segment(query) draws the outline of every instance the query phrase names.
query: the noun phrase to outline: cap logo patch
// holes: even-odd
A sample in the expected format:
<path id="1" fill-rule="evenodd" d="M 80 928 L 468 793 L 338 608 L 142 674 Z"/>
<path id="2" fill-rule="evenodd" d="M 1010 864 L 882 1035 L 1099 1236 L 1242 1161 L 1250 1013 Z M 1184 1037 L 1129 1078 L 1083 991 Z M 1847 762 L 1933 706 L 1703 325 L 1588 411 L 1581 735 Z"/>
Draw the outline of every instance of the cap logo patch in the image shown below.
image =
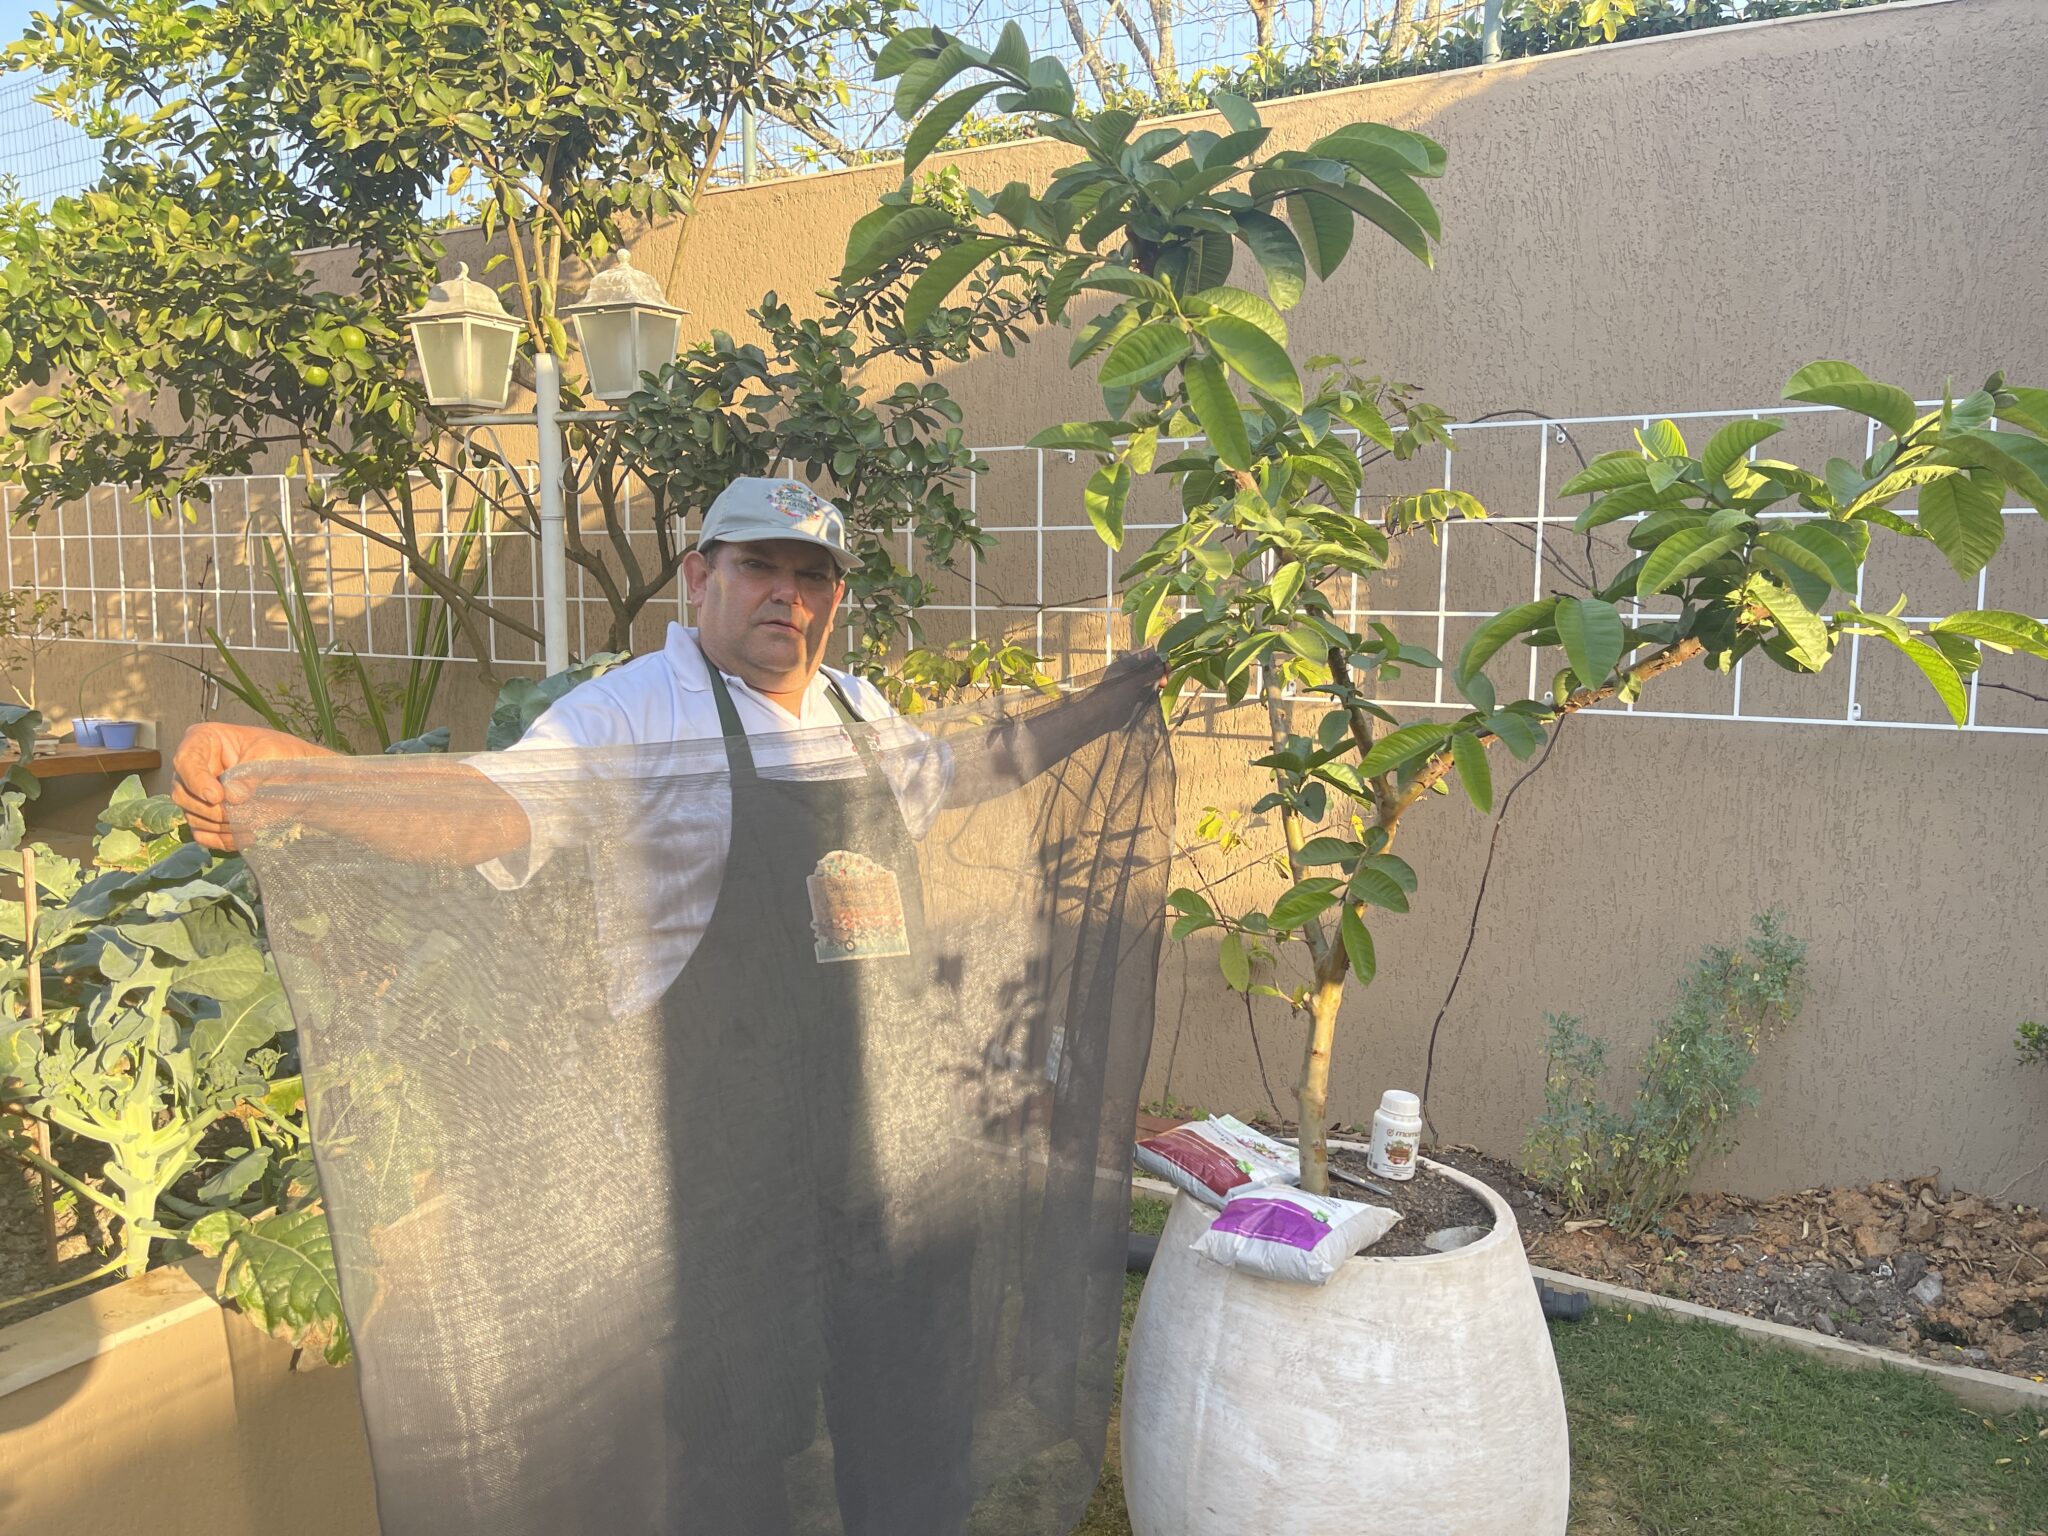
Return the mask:
<path id="1" fill-rule="evenodd" d="M 843 546 L 845 541 L 842 517 L 835 507 L 806 486 L 784 480 L 768 491 L 769 504 L 793 522 L 795 531 Z"/>

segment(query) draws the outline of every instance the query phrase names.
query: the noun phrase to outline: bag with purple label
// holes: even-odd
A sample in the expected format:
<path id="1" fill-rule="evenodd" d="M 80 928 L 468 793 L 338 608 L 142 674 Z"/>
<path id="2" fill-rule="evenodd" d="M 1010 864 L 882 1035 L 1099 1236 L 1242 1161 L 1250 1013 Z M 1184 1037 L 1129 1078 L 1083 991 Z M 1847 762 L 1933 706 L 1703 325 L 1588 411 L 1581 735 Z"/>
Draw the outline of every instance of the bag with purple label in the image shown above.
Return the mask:
<path id="1" fill-rule="evenodd" d="M 1371 1205 L 1310 1195 L 1289 1187 L 1245 1188 L 1229 1195 L 1222 1212 L 1191 1248 L 1221 1265 L 1280 1280 L 1315 1285 L 1324 1284 L 1348 1258 L 1377 1241 L 1401 1218 L 1396 1211 Z"/>

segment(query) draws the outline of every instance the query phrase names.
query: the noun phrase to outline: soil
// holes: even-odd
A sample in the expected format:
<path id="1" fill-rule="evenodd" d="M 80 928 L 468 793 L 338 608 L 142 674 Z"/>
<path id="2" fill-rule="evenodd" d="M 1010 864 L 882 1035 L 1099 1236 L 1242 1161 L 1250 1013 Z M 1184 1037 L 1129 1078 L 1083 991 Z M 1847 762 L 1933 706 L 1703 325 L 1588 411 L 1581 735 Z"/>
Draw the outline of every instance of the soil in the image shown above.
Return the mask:
<path id="1" fill-rule="evenodd" d="M 1532 1264 L 1954 1364 L 1963 1364 L 2039 1381 L 2048 1379 L 2048 1218 L 2031 1207 L 1944 1188 L 1935 1176 L 1880 1181 L 1855 1188 L 1810 1189 L 1758 1200 L 1717 1193 L 1686 1196 L 1658 1232 L 1631 1238 L 1598 1221 L 1567 1220 L 1564 1209 L 1510 1165 L 1468 1147 L 1425 1148 L 1426 1154 L 1472 1174 L 1500 1192 L 1514 1211 Z"/>
<path id="2" fill-rule="evenodd" d="M 1932 1359 L 2048 1381 L 2048 1215 L 2027 1205 L 1952 1189 L 1934 1175 L 1831 1189 L 1810 1189 L 1759 1199 L 1715 1193 L 1684 1196 L 1656 1232 L 1633 1238 L 1598 1220 L 1569 1220 L 1564 1207 L 1512 1165 L 1467 1146 L 1425 1146 L 1423 1155 L 1468 1173 L 1501 1194 L 1513 1211 L 1531 1264 Z M 1377 1256 L 1424 1250 L 1392 1246 L 1405 1227 L 1410 1242 L 1434 1229 L 1429 1220 L 1403 1223 L 1367 1252 Z M 1370 1175 L 1360 1154 L 1332 1153 L 1336 1166 Z M 1270 1134 L 1293 1138 L 1294 1125 L 1263 1118 L 1254 1123 Z M 1379 1195 L 1333 1183 L 1333 1194 L 1390 1204 Z"/>
<path id="3" fill-rule="evenodd" d="M 58 1265 L 52 1270 L 46 1253 L 39 1178 L 0 1148 L 0 1327 L 6 1327 L 117 1282 L 120 1276 L 111 1275 L 18 1305 L 4 1306 L 8 1301 L 87 1274 L 101 1266 L 112 1251 L 110 1234 L 99 1217 L 99 1208 L 63 1190 L 57 1192 Z"/>
<path id="4" fill-rule="evenodd" d="M 1400 1211 L 1402 1220 L 1362 1253 L 1373 1258 L 1420 1255 L 1434 1252 L 1425 1241 L 1430 1235 L 1447 1229 L 1479 1228 L 1468 1236 L 1474 1238 L 1493 1228 L 1493 1216 L 1484 1201 L 1454 1181 L 1419 1165 L 1410 1180 L 1393 1181 L 1374 1174 L 1363 1154 L 1332 1149 L 1332 1169 L 1352 1173 L 1381 1187 L 1375 1190 L 1365 1190 L 1332 1177 L 1331 1196 Z"/>

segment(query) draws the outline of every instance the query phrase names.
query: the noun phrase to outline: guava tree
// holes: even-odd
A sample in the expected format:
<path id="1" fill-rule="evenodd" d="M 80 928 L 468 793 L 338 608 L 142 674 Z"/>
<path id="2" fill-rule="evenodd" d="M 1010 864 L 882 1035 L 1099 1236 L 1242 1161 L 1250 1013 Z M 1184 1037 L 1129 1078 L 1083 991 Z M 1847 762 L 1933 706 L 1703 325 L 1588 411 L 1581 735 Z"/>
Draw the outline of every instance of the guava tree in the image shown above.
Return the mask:
<path id="1" fill-rule="evenodd" d="M 1409 909 L 1418 875 L 1394 850 L 1407 813 L 1454 778 L 1481 813 L 1491 809 L 1494 748 L 1527 759 L 1561 717 L 1612 699 L 1633 700 L 1660 677 L 1695 662 L 1724 671 L 1752 652 L 1793 673 L 1819 673 L 1854 635 L 1896 647 L 1923 672 L 1959 725 L 1983 647 L 2048 657 L 2048 627 L 2024 613 L 1968 610 L 1920 626 L 1852 601 L 1874 537 L 1932 541 L 1961 576 L 1978 572 L 1999 550 L 2008 493 L 2048 515 L 2048 392 L 1992 380 L 1931 412 L 1844 362 L 1815 362 L 1793 375 L 1786 398 L 1862 413 L 1883 429 L 1863 463 L 1834 459 L 1817 472 L 1757 455 L 1781 424 L 1737 421 L 1694 451 L 1669 421 L 1641 435 L 1639 450 L 1603 454 L 1563 489 L 1590 498 L 1574 525 L 1585 532 L 1626 521 L 1630 559 L 1596 590 L 1558 590 L 1481 623 L 1455 659 L 1443 660 L 1374 623 L 1357 629 L 1335 599 L 1389 567 L 1394 539 L 1485 512 L 1471 496 L 1441 489 L 1390 499 L 1377 519 L 1354 514 L 1367 454 L 1404 456 L 1441 433 L 1442 418 L 1387 384 L 1327 358 L 1296 364 L 1284 312 L 1344 263 L 1365 224 L 1428 265 L 1442 226 L 1424 185 L 1445 172 L 1443 148 L 1419 135 L 1356 121 L 1300 149 L 1265 151 L 1270 131 L 1246 101 L 1217 96 L 1224 131 L 1178 124 L 1145 129 L 1127 112 L 1081 113 L 1059 61 L 1032 57 L 1014 26 L 987 52 L 933 29 L 899 33 L 877 61 L 912 129 L 909 172 L 952 124 L 987 101 L 1080 152 L 1039 191 L 1019 183 L 970 195 L 967 212 L 887 206 L 860 222 L 848 243 L 849 275 L 914 245 L 933 252 L 912 310 L 999 259 L 1042 287 L 1054 318 L 1087 301 L 1070 360 L 1096 366 L 1103 416 L 1048 428 L 1035 442 L 1094 454 L 1085 507 L 1108 545 L 1123 547 L 1123 509 L 1139 476 L 1164 476 L 1178 491 L 1183 517 L 1125 570 L 1132 641 L 1156 643 L 1168 659 L 1167 708 L 1189 687 L 1268 704 L 1270 792 L 1250 810 L 1272 818 L 1291 883 L 1275 902 L 1230 912 L 1193 889 L 1174 892 L 1177 937 L 1216 930 L 1228 985 L 1282 997 L 1309 1022 L 1298 1091 L 1305 1188 L 1327 1191 L 1326 1109 L 1334 1036 L 1346 985 L 1375 977 L 1374 921 Z M 1373 700 L 1385 674 L 1441 667 L 1467 706 L 1447 717 L 1405 723 Z M 1515 641 L 1560 651 L 1564 662 L 1542 698 L 1503 694 L 1487 665 Z M 1284 951 L 1305 957 L 1308 980 L 1285 991 L 1263 979 Z M 1264 293 L 1231 281 L 1239 269 L 1258 271 Z"/>

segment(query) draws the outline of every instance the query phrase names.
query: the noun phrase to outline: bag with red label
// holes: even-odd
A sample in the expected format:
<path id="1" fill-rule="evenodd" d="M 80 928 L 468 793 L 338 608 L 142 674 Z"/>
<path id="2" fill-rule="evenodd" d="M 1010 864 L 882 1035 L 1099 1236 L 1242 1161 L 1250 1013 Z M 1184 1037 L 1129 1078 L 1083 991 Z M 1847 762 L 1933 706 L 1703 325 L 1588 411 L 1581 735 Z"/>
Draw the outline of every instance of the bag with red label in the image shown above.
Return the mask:
<path id="1" fill-rule="evenodd" d="M 1209 1205 L 1220 1206 L 1233 1190 L 1291 1184 L 1299 1181 L 1299 1155 L 1287 1147 L 1229 1117 L 1215 1117 L 1203 1122 L 1191 1122 L 1136 1144 L 1136 1165 Z"/>

